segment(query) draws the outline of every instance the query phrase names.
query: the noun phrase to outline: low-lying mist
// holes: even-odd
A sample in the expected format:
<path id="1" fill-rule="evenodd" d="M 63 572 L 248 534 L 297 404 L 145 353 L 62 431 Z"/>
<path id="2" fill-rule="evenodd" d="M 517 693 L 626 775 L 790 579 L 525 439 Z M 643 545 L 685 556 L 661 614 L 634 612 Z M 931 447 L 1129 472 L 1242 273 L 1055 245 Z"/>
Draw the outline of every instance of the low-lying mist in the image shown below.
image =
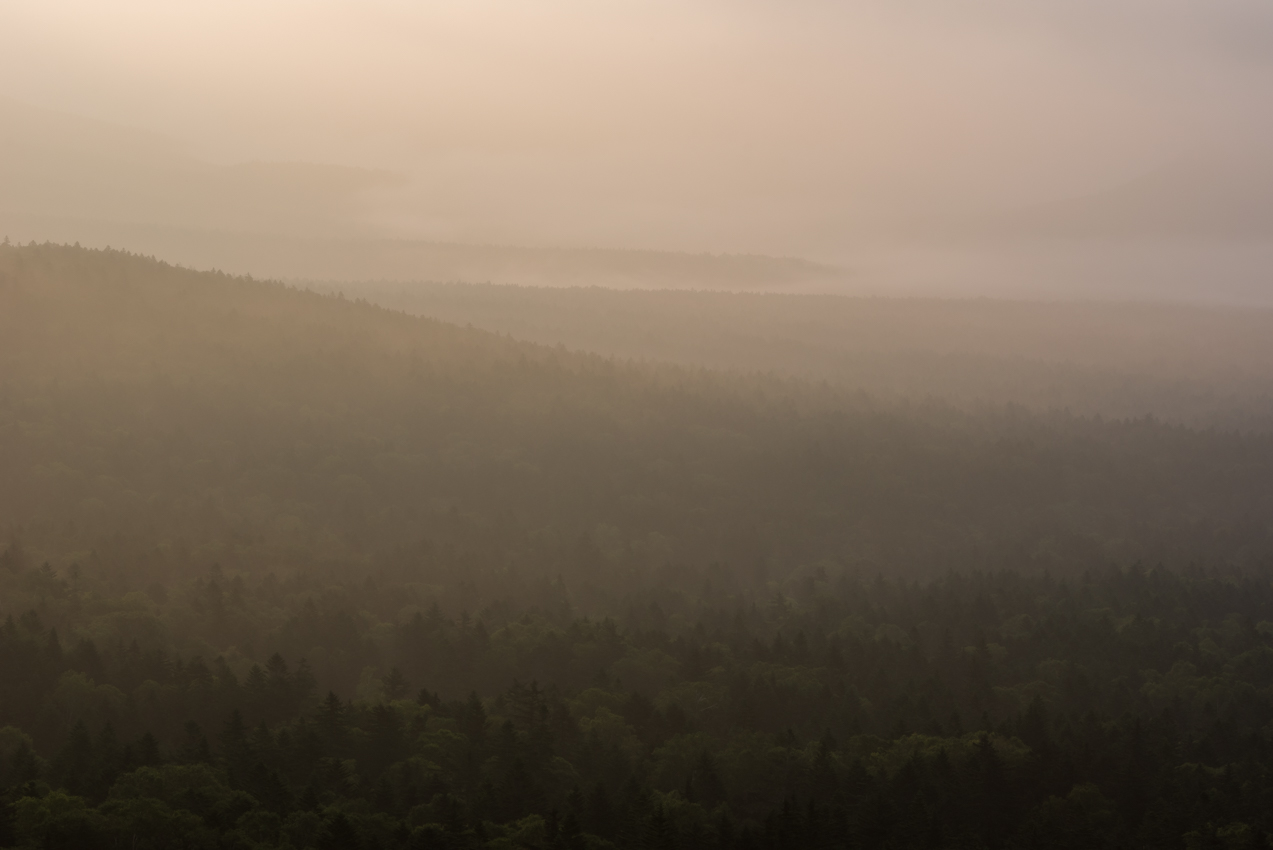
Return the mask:
<path id="1" fill-rule="evenodd" d="M 822 381 L 881 400 L 938 401 L 970 409 L 1007 405 L 1119 419 L 1152 416 L 1193 426 L 1264 430 L 1273 428 L 1273 313 L 1266 309 L 1171 304 L 874 298 L 821 295 L 647 291 L 430 283 L 347 282 L 302 284 L 315 290 L 362 298 L 385 307 L 510 335 L 516 338 L 617 357 Z"/>
<path id="2" fill-rule="evenodd" d="M 372 0 L 10 2 L 0 3 L 0 847 L 21 850 L 921 850 L 1256 850 L 1273 847 L 1273 109 L 1273 6 L 1265 0 L 994 0 L 885 2 Z"/>

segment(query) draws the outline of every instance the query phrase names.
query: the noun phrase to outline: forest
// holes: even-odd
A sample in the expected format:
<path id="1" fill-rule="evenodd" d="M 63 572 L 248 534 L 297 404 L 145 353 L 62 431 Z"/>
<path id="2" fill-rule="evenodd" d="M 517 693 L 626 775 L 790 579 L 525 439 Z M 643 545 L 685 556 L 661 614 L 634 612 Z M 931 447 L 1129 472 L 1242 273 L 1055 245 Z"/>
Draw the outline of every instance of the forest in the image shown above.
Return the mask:
<path id="1" fill-rule="evenodd" d="M 1193 427 L 1268 431 L 1273 425 L 1273 311 L 1236 305 L 1159 302 L 868 297 L 810 293 L 606 288 L 601 286 L 535 286 L 425 281 L 297 281 L 313 291 L 361 297 L 381 306 L 551 345 L 564 342 L 569 347 L 622 358 L 752 373 L 772 373 L 869 393 L 877 400 L 921 402 L 934 399 L 974 412 L 1011 403 L 1038 412 L 1059 411 L 1118 419 L 1152 416 Z"/>
<path id="2" fill-rule="evenodd" d="M 1273 840 L 1273 433 L 1148 416 L 1123 417 L 996 401 L 884 396 L 865 383 L 569 349 L 386 309 L 362 299 L 182 267 L 121 251 L 33 244 L 0 246 L 0 846 L 254 848 L 802 848 L 1265 847 Z"/>

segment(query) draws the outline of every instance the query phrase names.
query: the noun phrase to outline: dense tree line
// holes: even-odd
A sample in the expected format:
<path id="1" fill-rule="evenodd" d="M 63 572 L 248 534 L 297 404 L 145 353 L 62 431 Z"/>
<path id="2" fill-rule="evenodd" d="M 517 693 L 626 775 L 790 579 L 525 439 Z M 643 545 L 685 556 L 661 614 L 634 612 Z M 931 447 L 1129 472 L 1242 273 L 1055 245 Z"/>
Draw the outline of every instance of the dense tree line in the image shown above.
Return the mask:
<path id="1" fill-rule="evenodd" d="M 7 578 L 63 585 L 56 625 L 31 609 L 0 627 L 0 717 L 4 804 L 0 840 L 25 846 L 356 847 L 1260 847 L 1268 841 L 1273 807 L 1273 585 L 1266 576 L 1219 571 L 1114 570 L 1066 580 L 1016 574 L 951 576 L 921 584 L 816 571 L 763 597 L 716 596 L 705 570 L 699 595 L 633 597 L 627 615 L 598 621 L 571 615 L 568 588 L 507 620 L 508 612 L 445 613 L 415 586 L 365 582 L 339 587 L 215 573 L 169 591 L 168 605 L 181 612 L 221 599 L 222 615 L 261 621 L 263 664 L 237 654 L 186 658 L 174 650 L 201 627 L 179 615 L 143 640 L 95 641 L 100 617 L 137 608 L 137 595 L 110 600 L 89 573 L 67 580 L 27 564 L 12 546 L 5 554 Z M 344 653 L 321 671 L 289 648 L 324 640 Z"/>

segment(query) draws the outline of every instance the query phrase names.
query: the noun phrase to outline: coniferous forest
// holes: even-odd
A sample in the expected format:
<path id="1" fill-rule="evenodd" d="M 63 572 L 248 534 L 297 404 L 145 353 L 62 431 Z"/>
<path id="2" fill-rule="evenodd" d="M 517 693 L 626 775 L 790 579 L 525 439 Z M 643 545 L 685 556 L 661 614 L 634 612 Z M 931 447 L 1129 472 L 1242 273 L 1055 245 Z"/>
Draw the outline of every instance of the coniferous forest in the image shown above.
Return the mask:
<path id="1" fill-rule="evenodd" d="M 1260 848 L 1273 838 L 1273 434 L 1012 406 L 882 399 L 847 386 L 766 374 L 624 360 L 528 342 L 249 278 L 188 270 L 127 253 L 35 244 L 0 248 L 0 847 L 36 848 L 988 848 Z"/>

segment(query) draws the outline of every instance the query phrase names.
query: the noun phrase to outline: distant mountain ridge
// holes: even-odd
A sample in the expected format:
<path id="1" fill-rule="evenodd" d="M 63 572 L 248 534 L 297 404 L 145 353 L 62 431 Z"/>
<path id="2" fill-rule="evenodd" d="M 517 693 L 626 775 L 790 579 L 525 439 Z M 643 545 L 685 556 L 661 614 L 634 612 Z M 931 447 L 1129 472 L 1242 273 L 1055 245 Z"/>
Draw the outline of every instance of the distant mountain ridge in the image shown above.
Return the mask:
<path id="1" fill-rule="evenodd" d="M 161 256 L 192 269 L 215 269 L 273 279 L 317 281 L 392 281 L 447 280 L 545 286 L 601 286 L 610 288 L 755 290 L 760 291 L 842 288 L 854 279 L 847 269 L 798 258 L 760 255 L 692 253 L 628 249 L 507 246 L 374 238 L 323 238 L 209 230 L 193 230 L 147 224 L 32 217 L 0 212 L 0 235 L 8 234 L 16 241 L 81 243 L 87 247 L 127 246 L 143 254 Z"/>

